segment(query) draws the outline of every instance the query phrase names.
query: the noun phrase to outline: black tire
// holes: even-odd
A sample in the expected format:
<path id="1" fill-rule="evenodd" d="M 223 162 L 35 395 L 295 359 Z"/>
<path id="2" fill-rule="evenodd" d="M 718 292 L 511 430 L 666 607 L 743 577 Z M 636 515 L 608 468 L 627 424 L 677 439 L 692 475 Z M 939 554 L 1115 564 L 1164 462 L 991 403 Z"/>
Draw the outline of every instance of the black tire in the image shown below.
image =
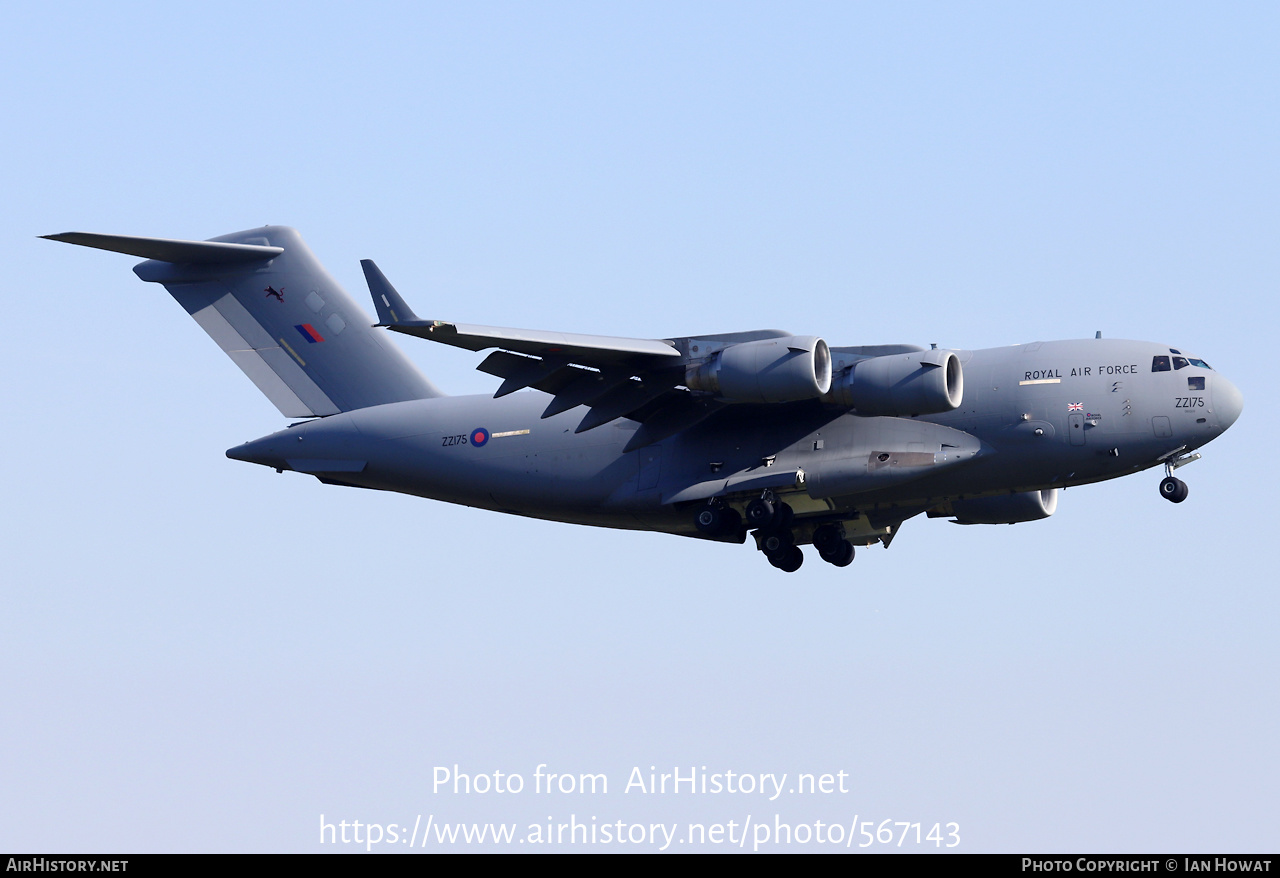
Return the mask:
<path id="1" fill-rule="evenodd" d="M 1189 489 L 1187 485 L 1179 479 L 1172 477 L 1166 477 L 1160 484 L 1160 492 L 1163 497 L 1173 503 L 1181 503 L 1186 499 L 1189 493 Z"/>
<path id="2" fill-rule="evenodd" d="M 775 505 L 775 515 L 772 527 L 779 530 L 789 528 L 793 522 L 794 518 L 794 511 L 787 503 L 779 501 Z"/>
<path id="3" fill-rule="evenodd" d="M 844 541 L 841 549 L 837 557 L 833 559 L 826 559 L 835 566 L 843 568 L 851 564 L 855 556 L 855 548 L 851 542 Z"/>
<path id="4" fill-rule="evenodd" d="M 700 533 L 709 536 L 718 536 L 724 532 L 726 522 L 723 507 L 707 505 L 699 509 L 695 516 L 695 525 Z"/>
<path id="5" fill-rule="evenodd" d="M 739 543 L 745 541 L 745 533 L 742 522 L 742 517 L 737 511 L 730 507 L 722 507 L 723 523 L 719 536 L 724 537 L 735 537 Z"/>
<path id="6" fill-rule="evenodd" d="M 833 525 L 822 525 L 814 532 L 813 543 L 815 547 L 824 558 L 828 552 L 834 551 L 842 540 L 840 529 Z"/>
<path id="7" fill-rule="evenodd" d="M 761 542 L 762 548 L 765 553 L 771 555 L 779 555 L 785 552 L 794 545 L 794 536 L 790 530 L 784 529 L 766 535 Z"/>
<path id="8" fill-rule="evenodd" d="M 746 510 L 746 517 L 749 527 L 757 529 L 767 529 L 772 526 L 775 518 L 775 506 L 769 501 L 762 498 L 757 498 L 748 503 Z"/>
<path id="9" fill-rule="evenodd" d="M 820 557 L 825 561 L 839 567 L 847 566 L 852 562 L 855 552 L 854 547 L 847 539 L 842 539 L 836 544 L 828 547 L 824 550 L 820 550 Z"/>
<path id="10" fill-rule="evenodd" d="M 780 554 L 768 556 L 769 563 L 776 568 L 789 573 L 797 571 L 803 563 L 804 557 L 802 550 L 795 545 Z"/>

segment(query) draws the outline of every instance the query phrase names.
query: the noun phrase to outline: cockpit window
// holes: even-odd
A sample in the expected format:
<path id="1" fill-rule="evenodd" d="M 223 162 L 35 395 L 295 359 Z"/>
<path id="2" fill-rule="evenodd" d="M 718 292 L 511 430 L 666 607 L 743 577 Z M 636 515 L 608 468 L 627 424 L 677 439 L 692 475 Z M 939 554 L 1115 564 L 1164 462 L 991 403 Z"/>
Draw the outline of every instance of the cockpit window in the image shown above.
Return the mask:
<path id="1" fill-rule="evenodd" d="M 1170 354 L 1180 355 L 1181 353 L 1179 350 L 1175 349 L 1170 349 Z"/>
<path id="2" fill-rule="evenodd" d="M 1194 391 L 1203 391 L 1205 388 L 1205 379 L 1202 375 L 1197 377 L 1190 377 L 1187 379 L 1188 383 L 1188 389 Z"/>
<path id="3" fill-rule="evenodd" d="M 1173 359 L 1174 370 L 1179 370 L 1188 366 L 1189 362 L 1186 358 L 1179 356 L 1175 356 Z"/>
<path id="4" fill-rule="evenodd" d="M 1189 358 L 1190 365 L 1204 368 L 1211 369 L 1211 368 L 1205 361 L 1195 358 Z"/>
<path id="5" fill-rule="evenodd" d="M 1157 372 L 1170 371 L 1171 369 L 1170 360 L 1169 356 L 1157 355 L 1153 357 L 1152 371 Z"/>

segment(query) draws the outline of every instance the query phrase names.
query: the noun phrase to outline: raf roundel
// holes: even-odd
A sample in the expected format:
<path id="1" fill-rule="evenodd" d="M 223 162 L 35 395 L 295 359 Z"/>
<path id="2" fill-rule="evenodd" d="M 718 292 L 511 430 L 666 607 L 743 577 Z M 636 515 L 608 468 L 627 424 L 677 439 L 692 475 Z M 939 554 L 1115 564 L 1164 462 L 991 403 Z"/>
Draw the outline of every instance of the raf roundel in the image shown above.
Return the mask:
<path id="1" fill-rule="evenodd" d="M 480 447 L 484 446 L 489 440 L 490 436 L 489 432 L 483 428 L 476 428 L 470 435 L 470 442 L 473 446 Z"/>

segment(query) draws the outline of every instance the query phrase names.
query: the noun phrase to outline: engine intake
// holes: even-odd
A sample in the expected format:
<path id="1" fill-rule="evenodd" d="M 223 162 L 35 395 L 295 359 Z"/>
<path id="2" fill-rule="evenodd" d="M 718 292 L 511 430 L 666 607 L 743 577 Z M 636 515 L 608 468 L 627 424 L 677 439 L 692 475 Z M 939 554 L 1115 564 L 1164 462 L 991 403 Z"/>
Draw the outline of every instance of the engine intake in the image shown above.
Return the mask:
<path id="1" fill-rule="evenodd" d="M 792 336 L 734 344 L 718 352 L 705 362 L 686 367 L 685 385 L 691 390 L 711 392 L 730 402 L 779 403 L 819 398 L 831 388 L 831 360 L 828 345 L 822 338 L 811 336 Z"/>
<path id="2" fill-rule="evenodd" d="M 959 408 L 963 397 L 963 373 L 959 358 L 951 351 L 930 350 L 869 358 L 859 361 L 835 380 L 830 392 L 823 398 L 825 402 L 851 408 L 864 415 L 904 416 L 941 413 Z"/>

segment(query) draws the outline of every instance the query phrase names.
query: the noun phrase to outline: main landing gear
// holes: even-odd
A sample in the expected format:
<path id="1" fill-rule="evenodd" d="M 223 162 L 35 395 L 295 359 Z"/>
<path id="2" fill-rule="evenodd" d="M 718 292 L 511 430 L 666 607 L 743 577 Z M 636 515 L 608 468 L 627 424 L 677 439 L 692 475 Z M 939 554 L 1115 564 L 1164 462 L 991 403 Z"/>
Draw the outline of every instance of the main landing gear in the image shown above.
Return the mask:
<path id="1" fill-rule="evenodd" d="M 796 543 L 796 535 L 793 526 L 795 516 L 791 507 L 769 491 L 747 503 L 743 516 L 719 500 L 710 501 L 695 513 L 695 525 L 702 534 L 713 539 L 729 539 L 736 535 L 745 537 L 744 528 L 754 530 L 758 547 L 772 566 L 785 572 L 796 572 L 804 563 L 804 553 Z M 821 559 L 837 567 L 849 566 L 856 551 L 839 523 L 821 525 L 813 533 L 812 541 Z"/>
<path id="2" fill-rule="evenodd" d="M 1159 488 L 1161 496 L 1173 503 L 1181 503 L 1186 499 L 1189 493 L 1189 488 L 1184 482 L 1173 476 L 1173 472 L 1180 467 L 1200 459 L 1201 455 L 1197 453 L 1184 453 L 1186 446 L 1182 446 L 1162 458 L 1165 468 L 1166 476 L 1161 482 Z"/>
<path id="3" fill-rule="evenodd" d="M 813 542 L 823 560 L 837 567 L 846 567 L 854 560 L 855 550 L 853 544 L 845 538 L 842 526 L 838 524 L 828 524 L 820 527 L 814 533 Z"/>
<path id="4" fill-rule="evenodd" d="M 745 510 L 746 524 L 756 530 L 757 544 L 771 565 L 785 572 L 794 572 L 800 568 L 804 560 L 803 552 L 795 543 L 795 538 L 791 528 L 794 517 L 793 509 L 787 504 L 779 500 L 769 491 L 763 495 L 749 502 Z"/>
<path id="5" fill-rule="evenodd" d="M 717 539 L 721 539 L 729 537 L 740 532 L 742 527 L 742 519 L 737 511 L 721 503 L 712 501 L 699 509 L 695 516 L 695 525 L 700 532 L 709 537 Z"/>

